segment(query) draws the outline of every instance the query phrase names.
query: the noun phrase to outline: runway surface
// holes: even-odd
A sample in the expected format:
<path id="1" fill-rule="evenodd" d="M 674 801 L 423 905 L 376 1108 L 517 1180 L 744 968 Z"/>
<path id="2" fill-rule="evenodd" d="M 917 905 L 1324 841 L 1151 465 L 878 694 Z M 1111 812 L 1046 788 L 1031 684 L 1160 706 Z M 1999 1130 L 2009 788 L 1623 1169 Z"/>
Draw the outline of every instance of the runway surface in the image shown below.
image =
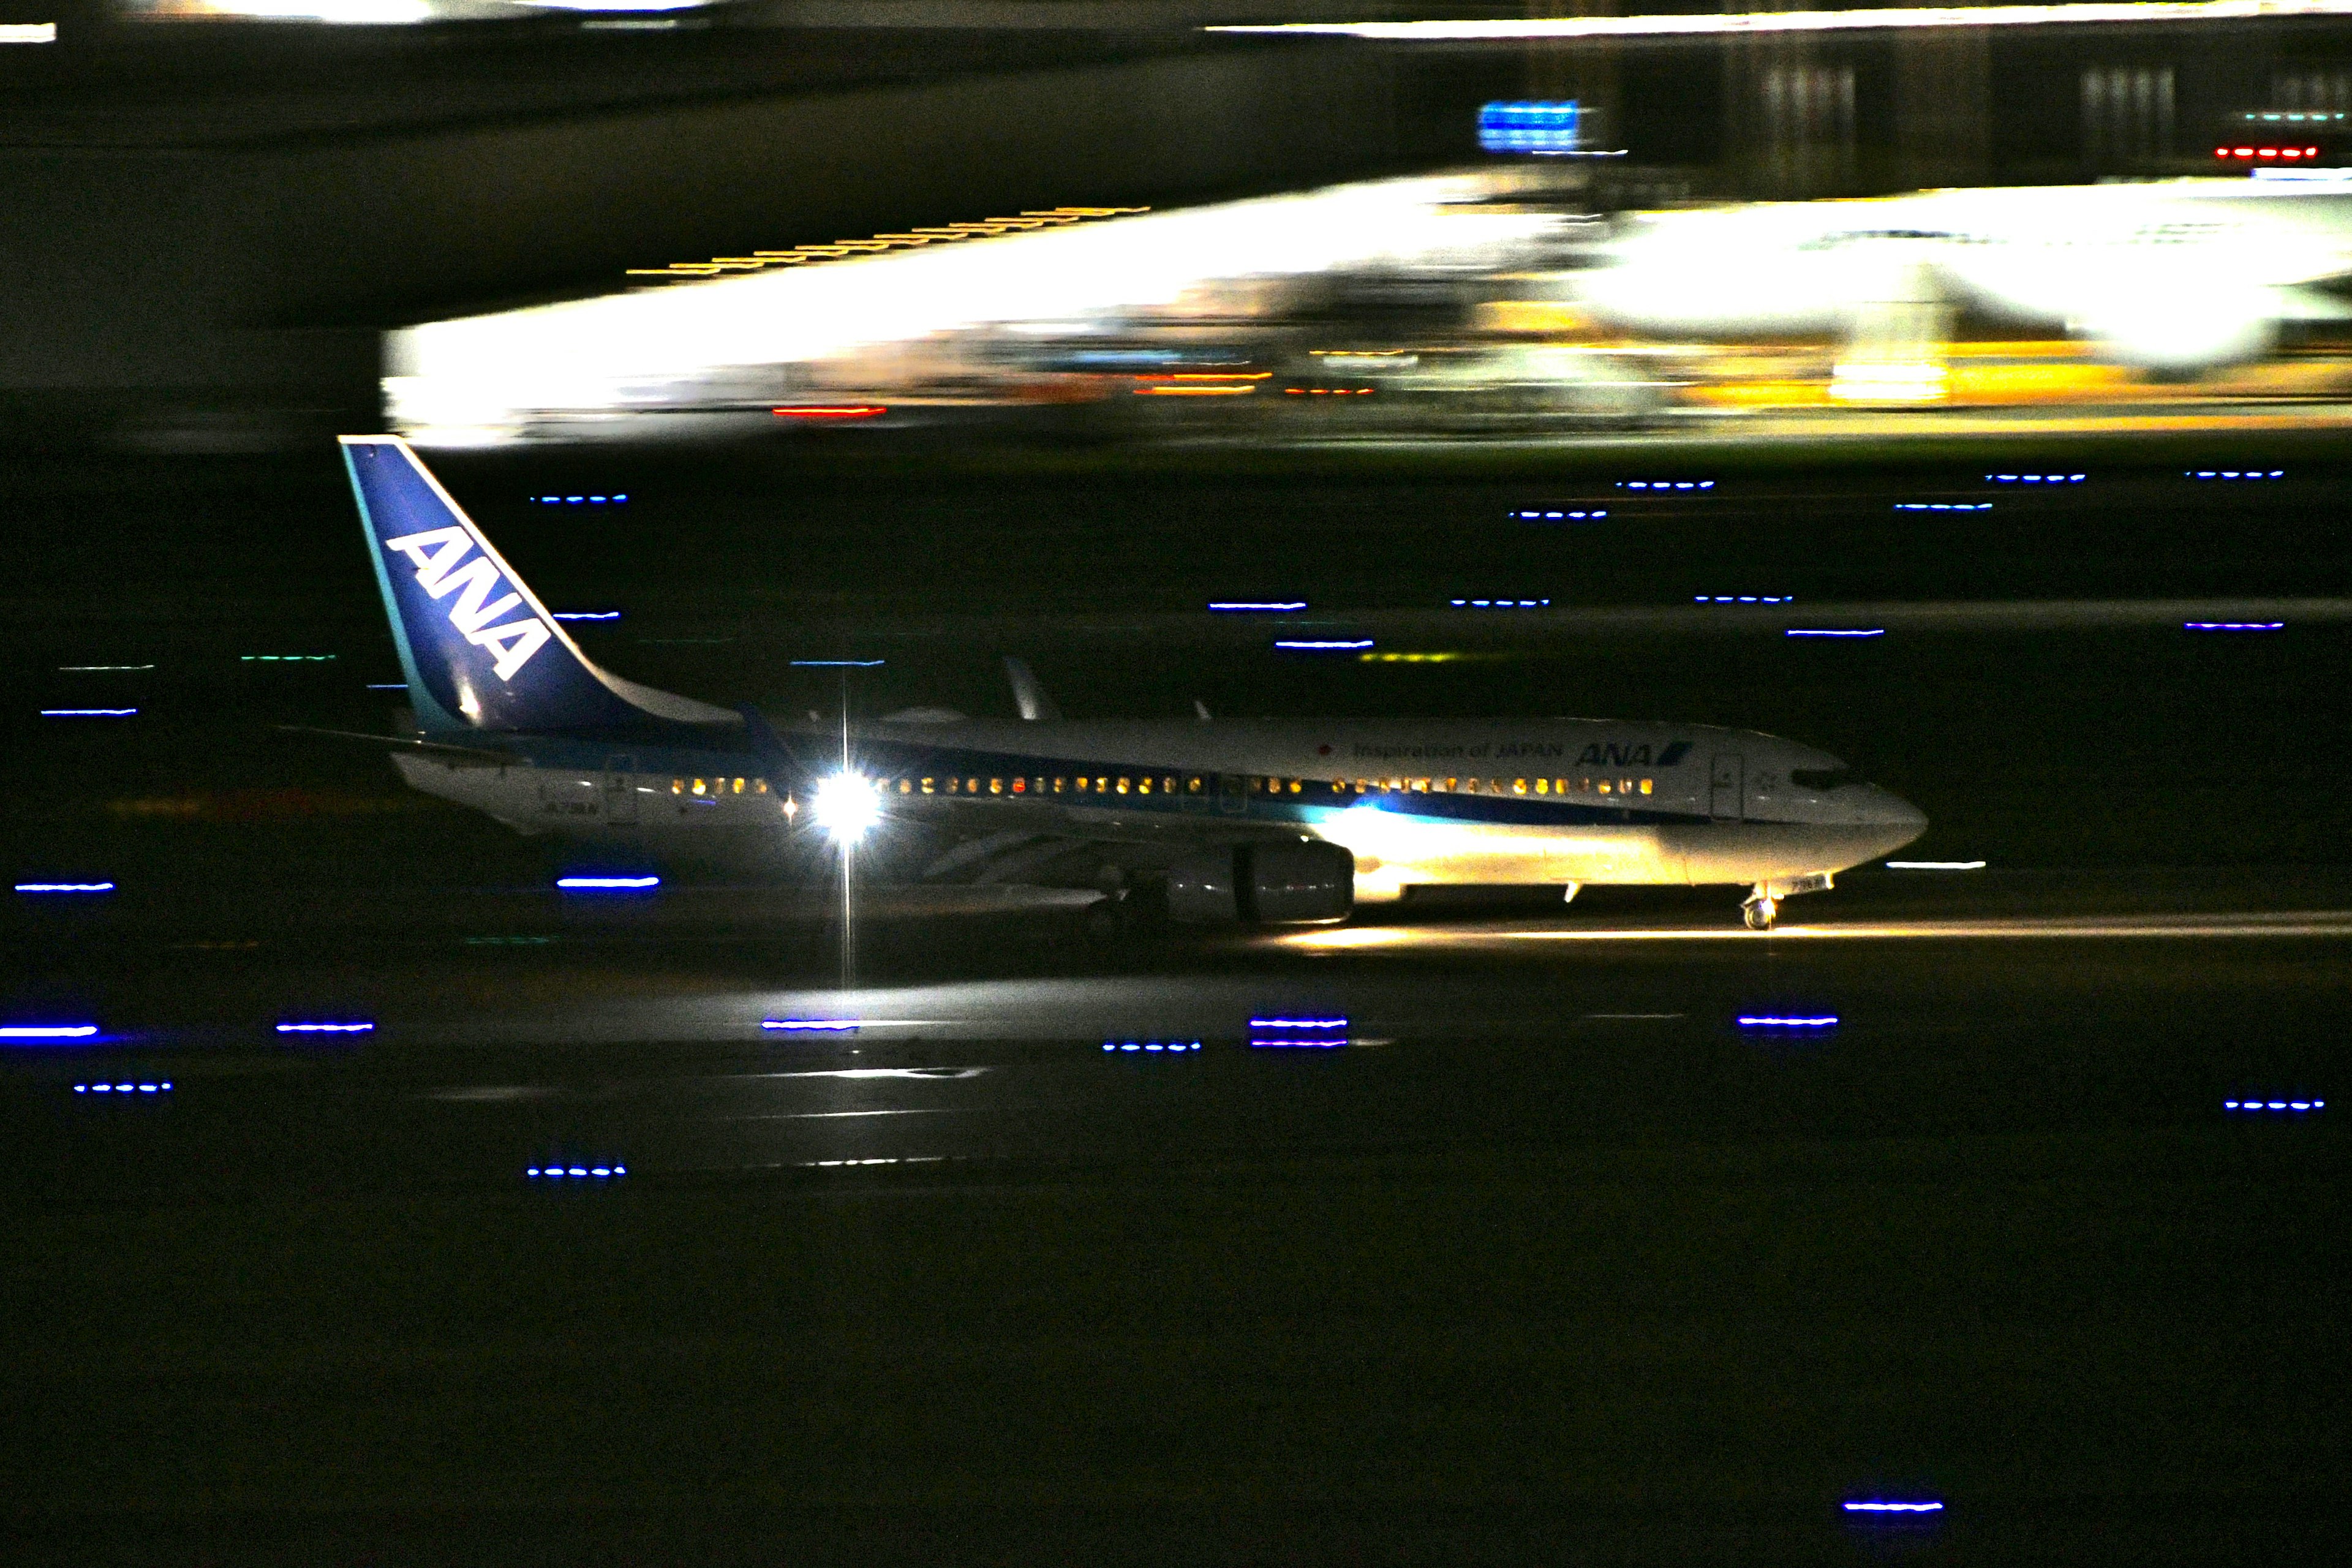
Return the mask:
<path id="1" fill-rule="evenodd" d="M 2340 1453 L 2344 1144 L 2336 1124 L 2352 903 L 2330 876 L 2276 877 L 2265 909 L 2233 878 L 1880 877 L 1767 938 L 1700 901 L 1428 912 L 1302 934 L 1089 946 L 1069 909 L 877 920 L 856 989 L 830 983 L 831 931 L 745 890 L 583 912 L 526 890 L 441 900 L 446 922 L 420 935 L 399 900 L 221 935 L 217 910 L 125 917 L 52 942 L 103 1035 L 0 1058 L 0 1213 L 5 1213 L 12 1529 L 33 1558 L 207 1552 L 299 1562 L 359 1536 L 398 1499 L 404 1551 L 483 1560 L 519 1525 L 550 1561 L 689 1537 L 709 1562 L 992 1559 L 1024 1537 L 1113 1561 L 1169 1561 L 1171 1540 L 1235 1542 L 1281 1560 L 1840 1561 L 1904 1546 L 1939 1561 L 2207 1561 L 2245 1541 L 2327 1550 L 2336 1527 L 2313 1510 Z M 1940 1500 L 1937 1519 L 1854 1518 L 1847 1500 Z M 279 1035 L 297 1020 L 373 1023 L 367 1033 Z"/>

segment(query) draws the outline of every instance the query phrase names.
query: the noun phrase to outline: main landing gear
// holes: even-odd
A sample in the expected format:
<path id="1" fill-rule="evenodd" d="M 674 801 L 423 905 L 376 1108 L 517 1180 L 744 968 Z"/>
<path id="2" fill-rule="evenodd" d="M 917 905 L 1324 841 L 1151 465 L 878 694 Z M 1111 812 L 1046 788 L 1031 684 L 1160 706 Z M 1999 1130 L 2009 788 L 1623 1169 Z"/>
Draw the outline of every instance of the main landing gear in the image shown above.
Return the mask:
<path id="1" fill-rule="evenodd" d="M 1778 900 L 1760 893 L 1752 895 L 1743 905 L 1743 919 L 1748 929 L 1759 931 L 1769 931 L 1775 922 L 1778 911 Z"/>

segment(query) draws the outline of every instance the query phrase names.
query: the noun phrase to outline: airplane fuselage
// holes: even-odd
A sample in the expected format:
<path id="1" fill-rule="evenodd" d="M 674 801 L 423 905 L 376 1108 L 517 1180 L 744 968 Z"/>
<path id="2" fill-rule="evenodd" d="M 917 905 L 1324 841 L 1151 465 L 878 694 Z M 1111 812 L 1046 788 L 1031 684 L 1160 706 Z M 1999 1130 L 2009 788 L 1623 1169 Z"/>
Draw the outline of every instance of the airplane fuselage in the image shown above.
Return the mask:
<path id="1" fill-rule="evenodd" d="M 1390 900 L 1412 884 L 1742 884 L 1793 889 L 1899 847 L 1924 829 L 1924 816 L 1887 791 L 1853 779 L 1833 757 L 1773 736 L 1707 727 L 1584 720 L 1486 721 L 973 722 L 866 726 L 851 737 L 852 767 L 877 789 L 885 818 L 954 822 L 977 831 L 1018 827 L 1138 845 L 1283 837 L 1322 839 L 1353 854 L 1359 900 Z M 802 731 L 782 735 L 783 752 L 600 749 L 577 740 L 509 739 L 515 766 L 399 758 L 412 785 L 484 811 L 520 829 L 682 844 L 722 830 L 782 833 L 792 828 L 817 777 L 838 767 L 838 736 Z"/>

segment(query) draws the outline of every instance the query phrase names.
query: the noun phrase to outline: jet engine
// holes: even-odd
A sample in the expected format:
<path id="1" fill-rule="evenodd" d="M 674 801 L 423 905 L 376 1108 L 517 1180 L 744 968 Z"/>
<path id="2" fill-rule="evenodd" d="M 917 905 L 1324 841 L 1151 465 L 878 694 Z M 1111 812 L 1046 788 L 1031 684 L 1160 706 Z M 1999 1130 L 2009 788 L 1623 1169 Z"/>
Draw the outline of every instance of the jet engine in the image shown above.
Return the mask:
<path id="1" fill-rule="evenodd" d="M 2209 289 L 2151 300 L 2125 296 L 2071 323 L 2070 327 L 2097 341 L 2107 358 L 2166 380 L 2183 380 L 2261 359 L 2273 349 L 2277 338 L 2276 306 L 2270 299 L 2244 291 L 2231 293 Z"/>
<path id="2" fill-rule="evenodd" d="M 1320 841 L 1302 840 L 1295 842 L 1253 843 L 1198 852 L 1171 865 L 1168 877 L 1168 911 L 1171 921 L 1186 924 L 1333 922 L 1346 919 L 1353 910 L 1354 857 L 1346 847 Z"/>

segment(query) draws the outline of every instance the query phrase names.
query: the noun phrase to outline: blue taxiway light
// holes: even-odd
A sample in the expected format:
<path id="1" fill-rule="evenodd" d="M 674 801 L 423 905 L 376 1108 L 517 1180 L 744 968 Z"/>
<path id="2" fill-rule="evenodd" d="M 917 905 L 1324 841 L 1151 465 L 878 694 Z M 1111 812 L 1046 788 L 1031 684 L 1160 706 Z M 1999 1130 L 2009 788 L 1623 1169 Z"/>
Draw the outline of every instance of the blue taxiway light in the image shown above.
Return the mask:
<path id="1" fill-rule="evenodd" d="M 1351 1042 L 1345 1037 L 1339 1037 L 1307 1038 L 1270 1038 L 1253 1036 L 1248 1042 L 1251 1048 L 1294 1048 L 1331 1049 L 1347 1047 Z"/>
<path id="2" fill-rule="evenodd" d="M 321 1033 L 352 1034 L 373 1032 L 376 1026 L 373 1021 L 331 1022 L 328 1021 L 295 1021 L 278 1023 L 274 1026 L 276 1032 L 282 1034 Z"/>
<path id="3" fill-rule="evenodd" d="M 1837 1016 L 1742 1016 L 1736 1020 L 1742 1028 L 1825 1028 L 1836 1026 L 1840 1021 Z"/>
<path id="4" fill-rule="evenodd" d="M 331 662 L 337 659 L 339 656 L 332 654 L 320 655 L 239 655 L 239 662 Z"/>
<path id="5" fill-rule="evenodd" d="M 2086 481 L 2087 476 L 2082 473 L 2058 474 L 2011 473 L 2008 474 L 1986 474 L 1986 482 L 2006 484 L 2079 484 Z"/>
<path id="6" fill-rule="evenodd" d="M 157 668 L 153 663 L 134 665 L 58 666 L 59 672 L 129 672 L 152 670 Z"/>
<path id="7" fill-rule="evenodd" d="M 1105 1041 L 1102 1047 L 1105 1052 L 1121 1051 L 1128 1052 L 1181 1053 L 1202 1050 L 1202 1042 L 1198 1040 L 1188 1041 Z"/>
<path id="8" fill-rule="evenodd" d="M 1877 637 L 1885 635 L 1884 628 L 1832 629 L 1825 628 L 1790 628 L 1783 631 L 1786 637 L 1841 637 L 1860 638 Z"/>
<path id="9" fill-rule="evenodd" d="M 47 883 L 31 882 L 14 884 L 14 891 L 26 894 L 92 894 L 108 892 L 116 889 L 112 881 L 89 883 Z"/>
<path id="10" fill-rule="evenodd" d="M 173 1087 L 170 1080 L 158 1082 L 78 1083 L 73 1086 L 75 1093 L 121 1094 L 171 1092 Z"/>
<path id="11" fill-rule="evenodd" d="M 1938 1500 L 1904 1501 L 1880 1500 L 1849 1500 L 1842 1504 L 1843 1510 L 1849 1512 L 1888 1513 L 1929 1513 L 1942 1511 L 1946 1505 Z"/>
<path id="12" fill-rule="evenodd" d="M 66 1025 L 0 1026 L 0 1039 L 77 1039 L 93 1037 L 99 1033 L 98 1026 L 91 1024 Z"/>
<path id="13" fill-rule="evenodd" d="M 2224 1110 L 2252 1112 L 2302 1112 L 2324 1109 L 2325 1100 L 2224 1100 L 2223 1105 Z"/>
<path id="14" fill-rule="evenodd" d="M 1794 595 L 1696 595 L 1694 602 L 1704 604 L 1745 604 L 1779 605 L 1794 603 Z"/>
<path id="15" fill-rule="evenodd" d="M 1894 510 L 1905 511 L 1955 511 L 1970 512 L 1992 510 L 1993 503 L 1988 501 L 1970 503 L 1895 503 Z"/>
<path id="16" fill-rule="evenodd" d="M 2227 481 L 2278 479 L 2284 477 L 2285 470 L 2184 470 L 2184 476 L 2200 480 L 2218 479 Z"/>
<path id="17" fill-rule="evenodd" d="M 1606 510 L 1538 510 L 1529 509 L 1515 510 L 1509 515 L 1516 520 L 1528 521 L 1580 521 L 1605 519 L 1609 515 Z"/>
<path id="18" fill-rule="evenodd" d="M 1963 861 L 1895 860 L 1888 860 L 1884 863 L 1887 868 L 1900 870 L 1961 871 L 1984 869 L 1988 863 L 1980 859 Z"/>
<path id="19" fill-rule="evenodd" d="M 1307 601 L 1286 601 L 1283 602 L 1210 602 L 1207 606 L 1210 611 L 1226 613 L 1268 612 L 1291 612 L 1306 610 L 1308 606 Z"/>
<path id="20" fill-rule="evenodd" d="M 763 1019 L 761 1026 L 765 1030 L 812 1033 L 856 1033 L 861 1028 L 861 1021 L 853 1019 Z"/>
<path id="21" fill-rule="evenodd" d="M 625 504 L 630 498 L 625 493 L 606 494 L 539 495 L 527 498 L 531 504 L 547 505 L 575 505 Z"/>
<path id="22" fill-rule="evenodd" d="M 371 690 L 408 690 L 407 683 L 404 681 L 389 683 L 370 683 L 365 689 Z"/>
<path id="23" fill-rule="evenodd" d="M 622 618 L 622 613 L 616 610 L 598 612 L 551 612 L 554 619 L 561 621 L 615 621 Z"/>
<path id="24" fill-rule="evenodd" d="M 650 889 L 660 885 L 660 877 L 654 875 L 636 877 L 593 876 L 558 877 L 555 884 L 557 888 L 568 890 L 630 890 Z"/>
<path id="25" fill-rule="evenodd" d="M 1307 1029 L 1346 1028 L 1350 1021 L 1343 1016 L 1332 1018 L 1252 1018 L 1249 1022 L 1252 1028 L 1286 1028 Z"/>
<path id="26" fill-rule="evenodd" d="M 567 1166 L 551 1165 L 527 1168 L 525 1176 L 534 1178 L 609 1178 L 614 1176 L 624 1176 L 627 1173 L 625 1165 Z"/>
<path id="27" fill-rule="evenodd" d="M 94 708 L 90 709 L 47 709 L 39 710 L 40 716 L 50 717 L 104 717 L 134 716 L 141 710 L 136 708 Z"/>
<path id="28" fill-rule="evenodd" d="M 2183 629 L 2192 631 L 2241 632 L 2265 632 L 2284 629 L 2284 622 L 2264 622 L 2259 623 L 2239 622 L 2183 622 Z"/>
<path id="29" fill-rule="evenodd" d="M 1617 487 L 1635 490 L 1672 490 L 1682 491 L 1712 489 L 1715 484 L 1714 480 L 1696 481 L 1643 480 L 1640 481 L 1617 481 Z"/>
<path id="30" fill-rule="evenodd" d="M 860 660 L 855 659 L 794 659 L 789 661 L 790 666 L 795 668 L 872 668 L 885 665 L 887 661 L 883 659 Z"/>
<path id="31" fill-rule="evenodd" d="M 1276 649 L 1307 651 L 1353 650 L 1368 649 L 1375 646 L 1373 638 L 1360 639 L 1321 640 L 1277 639 L 1273 645 Z"/>
<path id="32" fill-rule="evenodd" d="M 1549 607 L 1550 599 L 1465 599 L 1457 598 L 1448 601 L 1453 607 L 1509 608 Z"/>

